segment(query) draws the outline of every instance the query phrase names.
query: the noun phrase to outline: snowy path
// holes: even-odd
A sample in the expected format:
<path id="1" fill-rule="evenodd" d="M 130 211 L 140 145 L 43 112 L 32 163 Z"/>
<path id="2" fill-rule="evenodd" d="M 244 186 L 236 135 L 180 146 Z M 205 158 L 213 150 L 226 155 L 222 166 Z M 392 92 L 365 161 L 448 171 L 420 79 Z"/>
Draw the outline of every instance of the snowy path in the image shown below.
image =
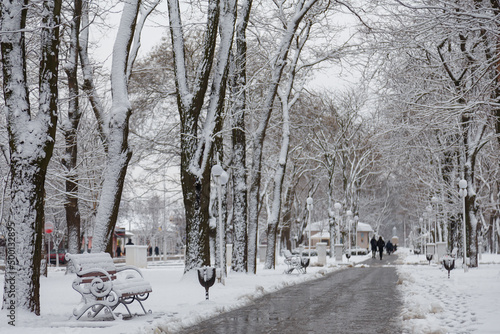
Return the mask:
<path id="1" fill-rule="evenodd" d="M 320 279 L 285 288 L 280 291 L 266 295 L 253 303 L 240 309 L 229 312 L 205 321 L 183 331 L 180 333 L 229 333 L 233 334 L 250 333 L 401 333 L 399 318 L 401 306 L 401 298 L 398 292 L 396 283 L 398 279 L 395 268 L 387 266 L 390 260 L 396 257 L 390 257 L 383 260 L 368 260 L 362 267 L 348 268 L 331 273 Z"/>

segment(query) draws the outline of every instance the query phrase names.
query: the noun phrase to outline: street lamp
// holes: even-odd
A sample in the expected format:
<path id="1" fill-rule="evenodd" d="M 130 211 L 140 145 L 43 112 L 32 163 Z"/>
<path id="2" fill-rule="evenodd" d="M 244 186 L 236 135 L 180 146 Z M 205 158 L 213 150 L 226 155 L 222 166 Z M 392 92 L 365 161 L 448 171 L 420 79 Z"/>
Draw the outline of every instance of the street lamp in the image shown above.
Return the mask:
<path id="1" fill-rule="evenodd" d="M 459 182 L 459 186 L 460 190 L 459 193 L 460 195 L 463 199 L 463 262 L 464 272 L 468 271 L 466 260 L 466 252 L 467 248 L 466 243 L 466 205 L 465 200 L 466 202 L 467 188 L 467 181 L 463 179 L 462 178 Z"/>
<path id="2" fill-rule="evenodd" d="M 428 222 L 429 230 L 428 228 L 429 233 L 428 238 L 428 243 L 431 243 L 431 237 L 432 221 L 431 223 L 432 211 L 433 211 L 432 206 L 430 203 L 426 208 L 426 209 L 428 213 Z"/>
<path id="3" fill-rule="evenodd" d="M 358 251 L 357 236 L 358 235 L 357 230 L 359 218 L 358 215 L 355 215 L 354 218 L 355 226 L 354 230 L 355 236 L 355 245 L 356 255 L 358 255 Z"/>
<path id="4" fill-rule="evenodd" d="M 341 215 L 340 215 L 342 208 L 342 204 L 338 202 L 337 201 L 334 205 L 334 207 L 337 217 L 337 233 L 336 231 L 337 237 L 337 244 L 340 244 L 340 233 Z"/>
<path id="5" fill-rule="evenodd" d="M 309 196 L 306 201 L 307 205 L 308 215 L 309 236 L 309 257 L 311 257 L 311 250 L 312 246 L 311 241 L 311 219 L 313 207 L 313 198 L 310 196 Z"/>
<path id="6" fill-rule="evenodd" d="M 420 250 L 421 252 L 425 252 L 425 234 L 423 234 L 424 228 L 425 230 L 425 224 L 424 219 L 425 218 L 421 217 L 419 219 L 419 224 L 421 235 L 419 238 L 420 242 Z M 423 240 L 422 238 L 423 236 Z M 424 213 L 425 215 L 425 212 Z"/>
<path id="7" fill-rule="evenodd" d="M 222 207 L 222 185 L 226 184 L 228 180 L 228 175 L 220 165 L 217 164 L 212 167 L 211 171 L 213 179 L 217 186 L 218 196 L 218 205 L 219 227 L 219 246 L 220 274 L 222 284 L 226 284 L 224 279 L 225 275 L 223 256 L 223 246 L 224 248 L 223 239 L 223 233 Z"/>
<path id="8" fill-rule="evenodd" d="M 51 234 L 54 230 L 54 224 L 51 222 L 45 222 L 45 227 L 44 225 L 45 232 L 47 236 L 47 248 L 48 252 L 47 257 L 47 262 L 46 274 L 48 273 L 48 269 L 47 269 L 50 264 L 51 249 L 50 244 L 50 238 Z M 56 253 L 56 260 L 57 258 L 57 251 Z"/>
<path id="9" fill-rule="evenodd" d="M 347 210 L 346 214 L 348 221 L 349 227 L 348 234 L 349 252 L 349 256 L 351 256 L 352 255 L 351 250 L 351 227 L 353 214 L 351 210 Z"/>
<path id="10" fill-rule="evenodd" d="M 435 226 L 434 241 L 435 243 L 440 241 L 440 237 L 438 237 L 438 229 L 437 216 L 437 212 L 438 198 L 435 196 L 434 195 L 431 199 L 432 203 L 434 203 L 434 206 L 432 207 L 436 208 L 433 211 L 434 214 Z"/>

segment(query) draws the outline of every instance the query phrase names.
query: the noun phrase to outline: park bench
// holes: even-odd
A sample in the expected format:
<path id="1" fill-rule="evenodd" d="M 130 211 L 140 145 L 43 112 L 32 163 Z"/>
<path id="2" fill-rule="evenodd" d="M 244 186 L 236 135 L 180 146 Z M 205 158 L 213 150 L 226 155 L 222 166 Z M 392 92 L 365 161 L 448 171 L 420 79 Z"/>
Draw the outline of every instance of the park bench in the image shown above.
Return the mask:
<path id="1" fill-rule="evenodd" d="M 73 313 L 77 320 L 87 313 L 87 318 L 92 319 L 96 317 L 103 309 L 106 314 L 112 315 L 113 319 L 118 319 L 114 311 L 121 303 L 126 308 L 129 317 L 133 317 L 128 305 L 135 301 L 139 303 L 145 315 L 147 313 L 142 302 L 147 299 L 152 291 L 150 283 L 144 279 L 140 270 L 136 267 L 128 265 L 126 266 L 116 267 L 111 256 L 107 253 L 94 253 L 72 254 L 67 253 L 66 258 L 71 269 L 77 276 L 72 284 L 73 289 L 80 293 L 82 297 L 82 304 L 78 307 L 74 309 Z"/>
<path id="2" fill-rule="evenodd" d="M 285 271 L 286 274 L 290 274 L 295 270 L 299 272 L 304 274 L 306 273 L 306 269 L 309 264 L 310 259 L 308 258 L 302 258 L 302 257 L 298 255 L 293 255 L 289 250 L 285 250 L 284 249 L 283 254 L 285 258 L 284 262 L 288 267 Z"/>

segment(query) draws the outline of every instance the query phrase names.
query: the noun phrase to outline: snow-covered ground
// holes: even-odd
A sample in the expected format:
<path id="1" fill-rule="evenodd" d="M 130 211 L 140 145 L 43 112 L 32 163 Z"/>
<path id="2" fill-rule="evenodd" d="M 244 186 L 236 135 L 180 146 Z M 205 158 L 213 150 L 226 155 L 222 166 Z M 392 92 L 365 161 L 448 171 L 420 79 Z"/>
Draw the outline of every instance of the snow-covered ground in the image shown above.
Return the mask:
<path id="1" fill-rule="evenodd" d="M 402 315 L 405 333 L 431 333 L 435 334 L 448 333 L 500 333 L 500 255 L 482 254 L 479 267 L 464 271 L 461 260 L 457 260 L 456 269 L 452 270 L 448 280 L 448 273 L 441 265 L 429 264 L 424 255 L 408 255 L 408 252 L 401 252 L 400 259 L 404 265 L 398 266 L 399 281 L 404 300 L 404 307 Z"/>
<path id="2" fill-rule="evenodd" d="M 210 299 L 206 302 L 204 289 L 200 285 L 195 274 L 183 276 L 183 268 L 181 263 L 149 263 L 149 267 L 143 270 L 144 277 L 151 282 L 154 291 L 144 303 L 147 308 L 152 310 L 152 314 L 133 318 L 129 320 L 84 322 L 72 319 L 72 310 L 80 302 L 80 295 L 70 287 L 75 275 L 70 274 L 66 275 L 63 269 L 50 268 L 48 278 L 41 278 L 41 317 L 35 317 L 24 314 L 16 314 L 16 328 L 7 324 L 8 319 L 5 311 L 0 311 L 0 333 L 91 333 L 152 333 L 171 332 L 222 312 L 239 307 L 264 294 L 275 291 L 285 286 L 320 277 L 326 273 L 336 270 L 348 270 L 347 265 L 336 265 L 333 261 L 325 267 L 309 267 L 306 274 L 297 274 L 287 275 L 282 272 L 286 267 L 281 258 L 276 270 L 263 270 L 261 265 L 256 275 L 229 273 L 225 286 L 217 282 L 210 290 Z M 500 320 L 498 303 L 500 299 L 500 255 L 483 254 L 480 268 L 471 269 L 466 273 L 460 268 L 453 270 L 448 280 L 447 271 L 435 264 L 429 265 L 424 256 L 409 255 L 407 250 L 399 249 L 398 254 L 402 265 L 398 266 L 400 278 L 400 287 L 404 297 L 404 309 L 402 315 L 406 333 L 500 333 Z M 358 262 L 369 257 L 359 257 L 354 261 Z M 0 274 L 0 283 L 3 287 L 3 274 Z M 139 307 L 132 310 L 139 313 Z"/>

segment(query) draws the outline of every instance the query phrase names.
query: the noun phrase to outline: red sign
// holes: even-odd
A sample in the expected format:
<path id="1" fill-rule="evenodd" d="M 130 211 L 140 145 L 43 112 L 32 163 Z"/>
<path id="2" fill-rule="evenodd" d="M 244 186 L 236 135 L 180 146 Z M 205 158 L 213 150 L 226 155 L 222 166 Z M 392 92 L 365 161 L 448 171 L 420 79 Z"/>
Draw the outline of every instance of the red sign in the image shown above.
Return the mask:
<path id="1" fill-rule="evenodd" d="M 49 222 L 46 222 L 45 225 L 45 233 L 49 234 L 53 232 L 54 227 L 53 223 Z"/>

